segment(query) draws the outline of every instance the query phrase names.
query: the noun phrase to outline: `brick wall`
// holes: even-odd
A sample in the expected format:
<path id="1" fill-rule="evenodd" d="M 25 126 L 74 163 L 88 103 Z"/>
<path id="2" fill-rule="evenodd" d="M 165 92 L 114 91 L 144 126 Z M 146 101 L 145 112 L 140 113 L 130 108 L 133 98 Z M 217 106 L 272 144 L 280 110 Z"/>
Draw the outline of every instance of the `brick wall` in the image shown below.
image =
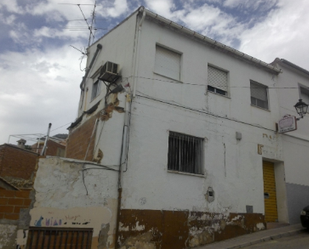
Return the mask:
<path id="1" fill-rule="evenodd" d="M 5 177 L 10 177 L 26 179 L 30 179 L 32 174 L 35 169 L 38 157 L 38 154 L 24 149 L 18 148 L 17 146 L 6 144 L 0 146 L 0 176 Z"/>
<path id="2" fill-rule="evenodd" d="M 19 191 L 11 190 L 1 190 L 0 188 L 0 219 L 17 220 L 21 217 L 19 217 L 20 211 L 22 209 L 29 208 L 29 207 L 31 203 L 31 199 L 29 198 L 30 192 L 30 190 L 23 190 Z"/>
<path id="3" fill-rule="evenodd" d="M 88 144 L 90 144 L 88 154 L 86 160 L 92 161 L 91 160 L 93 159 L 93 155 L 95 139 L 95 133 L 90 142 L 90 140 L 93 130 L 95 122 L 97 116 L 95 115 L 78 127 L 71 130 L 68 138 L 66 150 L 66 157 L 68 158 L 72 158 L 82 160 L 84 160 L 85 155 L 87 150 Z"/>
<path id="4" fill-rule="evenodd" d="M 63 145 L 56 142 L 52 140 L 48 140 L 46 148 L 46 155 L 49 156 L 55 156 L 64 157 L 66 146 Z M 37 144 L 37 143 L 32 145 L 32 151 L 37 153 L 40 154 L 44 146 L 44 142 L 43 141 L 39 144 L 39 148 Z"/>

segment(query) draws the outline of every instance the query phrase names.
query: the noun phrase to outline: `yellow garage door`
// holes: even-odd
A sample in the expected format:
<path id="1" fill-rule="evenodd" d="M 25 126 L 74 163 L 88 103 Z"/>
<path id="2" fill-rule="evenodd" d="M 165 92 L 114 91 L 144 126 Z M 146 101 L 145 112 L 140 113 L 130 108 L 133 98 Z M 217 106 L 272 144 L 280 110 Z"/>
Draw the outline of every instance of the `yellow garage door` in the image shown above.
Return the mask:
<path id="1" fill-rule="evenodd" d="M 270 162 L 265 162 L 264 160 L 263 165 L 263 169 L 264 189 L 264 195 L 265 215 L 265 221 L 268 222 L 277 222 L 278 220 L 277 208 L 276 191 L 275 179 L 274 168 L 274 164 Z"/>

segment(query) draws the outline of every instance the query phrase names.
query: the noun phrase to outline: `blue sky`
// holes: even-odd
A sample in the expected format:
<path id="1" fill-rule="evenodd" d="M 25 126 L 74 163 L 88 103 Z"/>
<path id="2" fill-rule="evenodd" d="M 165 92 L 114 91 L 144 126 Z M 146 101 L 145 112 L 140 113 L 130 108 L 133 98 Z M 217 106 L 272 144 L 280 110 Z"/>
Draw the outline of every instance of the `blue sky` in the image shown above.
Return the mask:
<path id="1" fill-rule="evenodd" d="M 0 144 L 8 142 L 9 135 L 23 134 L 46 133 L 49 122 L 53 124 L 51 135 L 67 132 L 66 128 L 76 119 L 79 96 L 79 85 L 83 76 L 86 57 L 77 50 L 85 51 L 88 43 L 89 34 L 86 23 L 83 19 L 82 12 L 90 24 L 94 0 L 12 0 L 0 2 L 0 111 Z M 304 68 L 309 70 L 309 48 L 308 44 L 309 4 L 307 0 L 203 0 L 146 0 L 142 1 L 136 0 L 96 0 L 95 39 L 97 39 L 142 5 L 148 9 L 191 29 L 264 61 L 270 63 L 277 57 L 286 59 Z M 11 137 L 9 142 L 14 143 L 16 139 Z M 82 13 L 77 4 L 81 4 Z M 29 140 L 27 144 L 33 144 Z"/>

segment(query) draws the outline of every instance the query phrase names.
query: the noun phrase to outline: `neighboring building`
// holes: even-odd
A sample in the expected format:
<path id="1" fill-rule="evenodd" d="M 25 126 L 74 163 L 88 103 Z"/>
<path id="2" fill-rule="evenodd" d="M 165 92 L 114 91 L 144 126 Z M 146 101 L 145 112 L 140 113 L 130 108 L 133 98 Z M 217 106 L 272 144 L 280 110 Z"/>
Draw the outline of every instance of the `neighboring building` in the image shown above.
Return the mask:
<path id="1" fill-rule="evenodd" d="M 30 217 L 29 213 L 31 201 L 31 192 L 34 180 L 34 174 L 37 164 L 38 154 L 28 149 L 25 149 L 25 140 L 22 139 L 18 141 L 18 146 L 9 144 L 0 145 L 0 248 L 6 249 L 7 248 L 16 248 L 16 244 L 19 244 L 19 241 L 15 241 L 19 233 L 20 240 L 23 241 L 23 233 L 29 226 Z"/>
<path id="2" fill-rule="evenodd" d="M 309 195 L 309 181 L 307 175 L 309 175 L 309 166 L 308 168 L 309 156 L 308 152 L 309 144 L 309 115 L 308 115 L 301 119 L 297 123 L 297 130 L 287 133 L 281 135 L 283 147 L 283 162 L 285 174 L 280 176 L 285 179 L 286 187 L 286 192 L 282 192 L 281 194 L 285 199 L 283 203 L 279 207 L 279 212 L 282 207 L 287 208 L 288 212 L 287 221 L 292 224 L 299 223 L 299 210 L 308 205 Z M 280 116 L 282 117 L 288 114 L 297 116 L 294 106 L 299 99 L 309 105 L 309 72 L 306 70 L 284 59 L 276 59 L 272 64 L 281 69 L 282 73 L 278 75 L 277 93 L 278 91 L 280 110 Z"/>
<path id="3" fill-rule="evenodd" d="M 31 188 L 33 183 L 33 174 L 35 170 L 38 158 L 38 154 L 28 149 L 25 149 L 25 139 L 18 146 L 10 144 L 6 144 L 0 145 L 0 176 L 8 182 L 14 186 L 21 189 L 26 188 Z"/>
<path id="4" fill-rule="evenodd" d="M 50 137 L 49 138 L 46 145 L 45 155 L 48 156 L 53 156 L 64 157 L 65 155 L 66 144 L 66 140 L 68 136 L 67 134 L 57 134 L 57 135 Z M 43 148 L 45 143 L 45 138 L 42 138 L 38 140 L 38 142 L 32 145 L 32 151 L 34 151 L 39 154 L 41 154 Z"/>
<path id="5" fill-rule="evenodd" d="M 23 248 L 18 246 L 26 244 L 26 232 L 29 228 L 30 216 L 29 212 L 34 194 L 32 191 L 37 165 L 44 142 L 44 141 L 37 143 L 33 146 L 26 145 L 26 140 L 22 139 L 17 141 L 18 145 L 6 144 L 0 145 L 0 248 Z M 65 134 L 59 134 L 47 140 L 47 147 L 46 154 L 56 156 L 64 156 L 65 152 Z"/>
<path id="6" fill-rule="evenodd" d="M 80 86 L 81 94 L 77 120 L 70 126 L 65 159 L 54 158 L 40 159 L 37 175 L 34 187 L 36 192 L 34 208 L 30 211 L 31 217 L 27 245 L 50 243 L 62 244 L 67 239 L 72 239 L 76 245 L 88 248 L 189 248 L 264 229 L 268 222 L 295 223 L 296 209 L 293 203 L 300 202 L 301 194 L 294 195 L 297 190 L 306 191 L 309 183 L 305 178 L 307 169 L 303 166 L 307 158 L 300 155 L 293 143 L 306 146 L 306 117 L 299 122 L 299 128 L 294 135 L 279 134 L 275 126 L 284 114 L 296 114 L 292 109 L 298 98 L 298 82 L 307 86 L 308 81 L 291 68 L 291 72 L 287 74 L 281 62 L 268 64 L 192 31 L 141 7 L 125 20 L 91 46 L 88 50 L 87 71 Z M 295 89 L 294 95 L 284 94 L 279 88 L 289 81 Z M 53 237 L 56 232 L 63 235 L 59 237 Z M 297 172 L 292 168 L 297 164 Z M 80 237 L 73 236 L 76 232 Z"/>

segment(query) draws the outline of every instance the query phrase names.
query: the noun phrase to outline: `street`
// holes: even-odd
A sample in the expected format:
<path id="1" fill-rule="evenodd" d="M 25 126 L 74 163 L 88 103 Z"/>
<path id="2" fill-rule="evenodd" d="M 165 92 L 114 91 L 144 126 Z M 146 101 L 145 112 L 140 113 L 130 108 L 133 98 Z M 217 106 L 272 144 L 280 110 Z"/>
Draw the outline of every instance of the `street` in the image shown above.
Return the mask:
<path id="1" fill-rule="evenodd" d="M 300 233 L 295 235 L 276 239 L 268 241 L 254 245 L 243 248 L 258 249 L 308 249 L 309 247 L 309 230 L 307 229 L 303 229 Z"/>

